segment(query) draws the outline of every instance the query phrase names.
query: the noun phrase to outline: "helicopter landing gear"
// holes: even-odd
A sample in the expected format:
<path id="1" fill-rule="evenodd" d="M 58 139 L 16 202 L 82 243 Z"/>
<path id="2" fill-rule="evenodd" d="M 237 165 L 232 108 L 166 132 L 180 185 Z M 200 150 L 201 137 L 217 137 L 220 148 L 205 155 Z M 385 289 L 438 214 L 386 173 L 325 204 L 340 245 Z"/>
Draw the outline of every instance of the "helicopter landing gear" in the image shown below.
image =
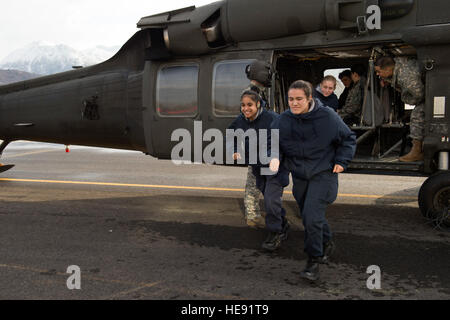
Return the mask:
<path id="1" fill-rule="evenodd" d="M 429 177 L 422 186 L 419 192 L 419 198 L 418 200 L 420 209 L 423 215 L 432 222 L 435 227 L 440 228 L 450 228 L 450 171 L 443 171 Z"/>
<path id="2" fill-rule="evenodd" d="M 2 142 L 0 146 L 0 158 L 4 150 L 11 141 L 7 140 L 6 140 Z M 0 173 L 4 172 L 14 167 L 14 165 L 4 165 L 0 163 Z"/>
<path id="3" fill-rule="evenodd" d="M 15 166 L 13 165 L 4 165 L 0 164 L 0 173 L 2 173 L 13 168 Z"/>

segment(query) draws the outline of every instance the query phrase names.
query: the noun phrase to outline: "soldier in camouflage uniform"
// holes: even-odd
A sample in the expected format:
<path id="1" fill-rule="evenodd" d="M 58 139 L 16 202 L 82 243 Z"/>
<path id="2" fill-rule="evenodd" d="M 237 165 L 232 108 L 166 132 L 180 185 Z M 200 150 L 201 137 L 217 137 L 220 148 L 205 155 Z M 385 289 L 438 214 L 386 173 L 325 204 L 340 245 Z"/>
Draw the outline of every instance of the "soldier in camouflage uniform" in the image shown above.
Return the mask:
<path id="1" fill-rule="evenodd" d="M 248 171 L 244 197 L 245 215 L 248 226 L 255 228 L 265 228 L 265 220 L 261 214 L 259 202 L 261 191 L 257 188 L 256 179 L 251 166 L 249 166 Z M 261 108 L 268 107 L 267 99 L 268 93 L 268 87 L 270 86 L 271 76 L 270 65 L 261 61 L 255 61 L 247 67 L 246 72 L 247 76 L 251 81 L 249 86 L 245 90 L 249 90 L 259 93 L 262 102 Z"/>
<path id="2" fill-rule="evenodd" d="M 365 68 L 361 65 L 357 64 L 351 68 L 351 76 L 354 84 L 349 93 L 344 106 L 338 112 L 338 113 L 346 124 L 349 126 L 360 123 L 361 113 L 364 95 L 364 88 L 366 83 L 365 72 Z"/>
<path id="3" fill-rule="evenodd" d="M 410 118 L 410 136 L 413 140 L 413 146 L 410 152 L 406 155 L 398 159 L 403 162 L 423 161 L 423 155 L 424 123 L 425 119 L 424 108 L 425 94 L 424 85 L 422 81 L 421 72 L 417 60 L 404 57 L 390 58 L 392 57 L 380 57 L 375 64 L 375 70 L 377 74 L 382 80 L 382 85 L 389 85 L 401 93 L 401 98 L 404 103 L 415 106 Z"/>

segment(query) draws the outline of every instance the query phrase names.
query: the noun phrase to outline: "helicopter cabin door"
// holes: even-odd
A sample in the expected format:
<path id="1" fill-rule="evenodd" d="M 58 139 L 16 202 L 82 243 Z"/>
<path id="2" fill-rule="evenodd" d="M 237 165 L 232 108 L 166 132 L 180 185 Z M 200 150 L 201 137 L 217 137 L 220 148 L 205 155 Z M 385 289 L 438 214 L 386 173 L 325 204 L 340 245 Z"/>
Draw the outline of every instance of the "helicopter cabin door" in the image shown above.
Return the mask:
<path id="1" fill-rule="evenodd" d="M 201 120 L 199 105 L 200 88 L 199 84 L 201 75 L 201 61 L 198 59 L 191 59 L 187 60 L 179 60 L 167 62 L 147 62 L 144 73 L 144 124 L 147 149 L 149 154 L 160 159 L 171 159 L 172 148 L 179 142 L 171 141 L 172 135 L 177 130 L 184 129 L 191 133 L 194 133 L 194 122 Z"/>
<path id="2" fill-rule="evenodd" d="M 203 141 L 203 133 L 209 129 L 215 129 L 225 135 L 225 130 L 240 112 L 240 95 L 250 82 L 247 78 L 245 72 L 246 66 L 256 59 L 264 60 L 269 62 L 272 56 L 272 51 L 242 51 L 167 61 L 155 61 L 147 62 L 144 73 L 144 123 L 147 149 L 149 154 L 160 159 L 173 159 L 172 155 L 175 147 L 185 140 L 181 137 L 189 132 L 191 139 L 191 155 L 179 154 L 177 149 L 176 156 L 182 156 L 183 161 L 199 162 L 198 152 L 194 151 L 202 145 L 202 150 L 211 142 Z"/>

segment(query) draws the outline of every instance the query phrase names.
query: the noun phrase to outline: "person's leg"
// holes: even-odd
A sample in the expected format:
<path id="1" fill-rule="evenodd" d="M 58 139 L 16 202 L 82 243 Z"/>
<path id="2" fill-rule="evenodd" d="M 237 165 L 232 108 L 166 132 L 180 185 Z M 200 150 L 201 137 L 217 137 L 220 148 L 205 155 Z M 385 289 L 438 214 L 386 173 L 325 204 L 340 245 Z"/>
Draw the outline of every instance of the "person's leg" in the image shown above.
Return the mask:
<path id="1" fill-rule="evenodd" d="M 313 196 L 311 197 L 307 197 L 305 201 L 304 210 L 302 217 L 305 230 L 305 252 L 310 256 L 317 257 L 321 257 L 323 254 L 323 240 L 324 226 L 326 222 L 325 217 L 325 212 L 327 204 L 317 197 Z"/>
<path id="2" fill-rule="evenodd" d="M 424 110 L 425 106 L 422 102 L 422 104 L 416 105 L 411 114 L 410 121 L 410 136 L 411 138 L 416 140 L 423 141 L 424 137 L 425 119 L 425 114 Z"/>
<path id="3" fill-rule="evenodd" d="M 413 144 L 412 148 L 408 154 L 399 158 L 399 160 L 403 162 L 407 162 L 422 161 L 424 157 L 423 150 L 424 129 L 425 125 L 425 121 L 424 104 L 418 104 L 414 109 L 411 114 L 410 121 L 410 136 L 413 140 Z"/>
<path id="4" fill-rule="evenodd" d="M 259 199 L 261 192 L 258 188 L 256 178 L 252 171 L 252 167 L 249 165 L 244 196 L 245 217 L 249 226 L 254 227 L 263 227 L 264 222 L 261 216 L 259 203 Z"/>
<path id="5" fill-rule="evenodd" d="M 337 196 L 338 188 L 338 179 L 337 175 L 330 172 L 323 172 L 310 179 L 308 186 L 303 207 L 303 222 L 307 236 L 305 240 L 305 250 L 310 256 L 319 257 L 323 256 L 323 244 L 332 240 L 332 234 L 330 228 L 325 216 L 326 210 L 328 205 L 334 202 Z"/>
<path id="6" fill-rule="evenodd" d="M 319 264 L 324 262 L 324 247 L 327 251 L 327 254 L 330 254 L 330 249 L 335 248 L 331 241 L 332 237 L 331 231 L 325 216 L 326 209 L 328 205 L 335 201 L 337 196 L 338 184 L 337 175 L 330 172 L 324 172 L 317 175 L 310 180 L 307 189 L 303 207 L 303 222 L 305 229 L 305 251 L 308 255 L 308 261 L 305 268 L 301 273 L 301 277 L 309 280 L 316 281 L 319 277 Z"/>
<path id="7" fill-rule="evenodd" d="M 266 176 L 266 183 L 264 193 L 264 200 L 266 212 L 266 227 L 269 232 L 268 236 L 262 245 L 263 248 L 267 250 L 273 251 L 279 247 L 282 240 L 286 240 L 289 227 L 289 225 L 286 218 L 285 219 L 286 212 L 282 205 L 283 187 L 275 176 Z"/>
<path id="8" fill-rule="evenodd" d="M 282 202 L 283 188 L 276 177 L 271 177 L 267 176 L 266 179 L 266 184 L 264 194 L 264 201 L 266 212 L 266 225 L 268 230 L 274 232 L 281 232 L 282 228 L 283 220 L 285 217 L 286 212 L 282 206 Z"/>
<path id="9" fill-rule="evenodd" d="M 292 178 L 293 182 L 293 186 L 292 191 L 294 197 L 298 205 L 299 209 L 298 217 L 302 218 L 302 213 L 303 209 L 304 201 L 306 194 L 308 184 L 307 180 L 300 179 L 293 176 Z"/>

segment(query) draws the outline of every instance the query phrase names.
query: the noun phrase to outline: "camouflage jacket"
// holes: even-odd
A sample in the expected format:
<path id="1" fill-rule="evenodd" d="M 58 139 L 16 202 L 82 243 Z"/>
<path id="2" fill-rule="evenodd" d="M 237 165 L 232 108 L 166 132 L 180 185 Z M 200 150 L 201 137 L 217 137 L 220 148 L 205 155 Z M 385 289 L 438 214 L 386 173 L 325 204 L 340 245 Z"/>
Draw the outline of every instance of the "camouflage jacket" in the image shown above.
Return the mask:
<path id="1" fill-rule="evenodd" d="M 361 116 L 361 111 L 363 102 L 364 94 L 364 87 L 367 80 L 362 76 L 360 81 L 354 84 L 349 93 L 344 106 L 338 112 L 341 117 L 345 117 L 349 115 L 359 117 Z"/>
<path id="2" fill-rule="evenodd" d="M 420 68 L 416 59 L 409 59 L 405 57 L 397 57 L 399 58 L 394 58 L 395 62 L 395 66 L 392 78 L 385 81 L 390 83 L 392 87 L 401 92 L 401 98 L 403 102 L 412 105 L 418 105 L 424 101 L 425 97 L 424 85 L 421 78 L 421 73 Z"/>

